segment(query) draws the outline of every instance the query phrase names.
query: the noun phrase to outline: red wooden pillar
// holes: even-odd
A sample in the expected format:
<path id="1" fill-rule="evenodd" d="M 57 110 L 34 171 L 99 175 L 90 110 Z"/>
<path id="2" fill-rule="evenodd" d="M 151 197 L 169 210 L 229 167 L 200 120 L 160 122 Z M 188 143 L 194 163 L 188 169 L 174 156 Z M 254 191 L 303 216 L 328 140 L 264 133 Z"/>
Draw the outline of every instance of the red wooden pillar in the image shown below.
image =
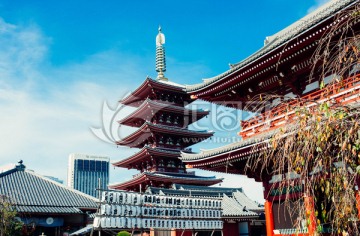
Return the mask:
<path id="1" fill-rule="evenodd" d="M 266 226 L 266 230 L 267 236 L 273 236 L 274 234 L 273 229 L 274 231 L 274 219 L 272 206 L 272 202 L 268 200 L 266 200 L 265 203 L 265 214 Z"/>
<path id="2" fill-rule="evenodd" d="M 358 219 L 360 219 L 360 191 L 356 191 L 356 206 L 358 213 Z"/>
<path id="3" fill-rule="evenodd" d="M 310 236 L 314 236 L 316 232 L 316 219 L 314 205 L 314 198 L 309 196 L 305 196 L 304 199 L 305 206 L 305 210 L 306 218 L 308 226 L 308 235 Z"/>

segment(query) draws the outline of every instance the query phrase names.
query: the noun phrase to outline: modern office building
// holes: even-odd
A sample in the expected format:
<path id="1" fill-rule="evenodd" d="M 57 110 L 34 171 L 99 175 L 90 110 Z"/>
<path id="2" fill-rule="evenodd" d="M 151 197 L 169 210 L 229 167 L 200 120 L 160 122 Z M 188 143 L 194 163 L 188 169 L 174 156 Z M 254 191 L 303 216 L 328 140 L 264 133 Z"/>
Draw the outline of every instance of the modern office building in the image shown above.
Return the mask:
<path id="1" fill-rule="evenodd" d="M 99 156 L 83 154 L 73 154 L 75 153 L 69 155 L 68 170 L 68 176 L 67 180 L 68 186 L 75 189 L 92 196 L 97 197 L 98 195 L 96 190 L 99 186 L 99 178 L 101 183 L 101 188 L 107 188 L 109 181 L 109 158 L 104 156 Z"/>

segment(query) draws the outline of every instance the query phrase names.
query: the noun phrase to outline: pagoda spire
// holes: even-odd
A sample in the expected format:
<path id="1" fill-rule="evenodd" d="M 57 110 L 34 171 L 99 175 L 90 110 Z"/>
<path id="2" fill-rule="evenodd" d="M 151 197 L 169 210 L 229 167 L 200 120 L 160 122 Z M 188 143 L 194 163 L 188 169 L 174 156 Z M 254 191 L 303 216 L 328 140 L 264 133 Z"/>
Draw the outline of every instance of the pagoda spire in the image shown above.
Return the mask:
<path id="1" fill-rule="evenodd" d="M 165 49 L 164 45 L 165 43 L 165 36 L 161 31 L 161 26 L 159 26 L 158 31 L 158 33 L 156 37 L 156 70 L 158 73 L 157 80 L 161 81 L 168 81 L 168 79 L 164 76 L 164 72 L 166 71 Z"/>

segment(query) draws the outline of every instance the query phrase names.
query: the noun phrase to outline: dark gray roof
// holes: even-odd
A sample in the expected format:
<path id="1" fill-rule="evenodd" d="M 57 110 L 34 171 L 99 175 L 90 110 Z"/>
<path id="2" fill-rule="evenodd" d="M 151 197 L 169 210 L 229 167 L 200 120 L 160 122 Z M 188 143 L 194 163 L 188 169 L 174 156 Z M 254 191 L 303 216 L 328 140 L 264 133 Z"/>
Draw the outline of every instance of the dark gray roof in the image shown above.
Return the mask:
<path id="1" fill-rule="evenodd" d="M 97 209 L 97 199 L 93 197 L 67 187 L 61 184 L 30 171 L 26 170 L 23 164 L 15 168 L 0 174 L 0 194 L 7 196 L 16 207 L 18 212 L 41 213 L 65 213 L 63 214 L 78 213 L 82 211 L 80 209 Z"/>
<path id="2" fill-rule="evenodd" d="M 337 12 L 351 4 L 354 4 L 358 0 L 332 0 L 317 9 L 279 32 L 267 38 L 265 46 L 247 58 L 242 61 L 231 66 L 229 70 L 223 73 L 212 78 L 206 79 L 201 83 L 193 85 L 186 85 L 186 92 L 191 92 L 196 91 L 211 84 L 221 80 L 225 78 L 229 75 L 243 68 L 249 64 L 278 48 L 286 44 L 291 40 L 295 38 L 299 35 L 335 14 Z"/>
<path id="3" fill-rule="evenodd" d="M 60 214 L 64 214 L 81 213 L 83 212 L 79 209 L 75 207 L 61 207 L 43 206 L 28 206 L 18 205 L 16 206 L 17 212 L 32 213 L 41 213 Z"/>

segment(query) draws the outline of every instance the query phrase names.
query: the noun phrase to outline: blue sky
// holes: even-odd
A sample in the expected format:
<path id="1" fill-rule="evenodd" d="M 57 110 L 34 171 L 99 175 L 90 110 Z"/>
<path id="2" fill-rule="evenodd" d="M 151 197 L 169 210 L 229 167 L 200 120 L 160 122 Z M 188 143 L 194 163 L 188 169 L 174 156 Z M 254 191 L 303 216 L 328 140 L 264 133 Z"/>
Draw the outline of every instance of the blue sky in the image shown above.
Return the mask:
<path id="1" fill-rule="evenodd" d="M 66 181 L 67 156 L 73 152 L 106 155 L 113 161 L 121 159 L 136 151 L 125 148 L 117 148 L 95 137 L 89 128 L 100 126 L 105 115 L 102 109 L 105 100 L 114 109 L 117 105 L 117 101 L 130 91 L 135 89 L 149 75 L 155 78 L 155 37 L 160 23 L 166 38 L 167 68 L 166 76 L 175 82 L 187 84 L 200 83 L 201 79 L 215 76 L 228 69 L 228 64 L 239 62 L 261 47 L 266 36 L 272 35 L 305 15 L 327 1 L 309 0 L 301 0 L 217 1 L 213 0 L 153 1 L 117 1 L 113 0 L 101 1 L 58 1 L 0 0 L 0 143 L 0 166 L 15 162 L 20 158 L 30 168 L 41 174 L 56 176 Z M 227 179 L 223 186 L 244 187 L 249 196 L 257 200 L 262 200 L 261 186 L 243 177 L 221 174 L 216 175 Z M 119 182 L 130 178 L 135 171 L 123 171 L 116 169 L 111 171 L 111 182 Z M 214 147 L 224 145 L 220 142 L 197 145 L 196 149 Z M 235 137 L 235 132 L 218 132 L 218 136 Z M 198 172 L 208 176 L 216 173 Z M 205 120 L 203 124 L 210 123 Z"/>

